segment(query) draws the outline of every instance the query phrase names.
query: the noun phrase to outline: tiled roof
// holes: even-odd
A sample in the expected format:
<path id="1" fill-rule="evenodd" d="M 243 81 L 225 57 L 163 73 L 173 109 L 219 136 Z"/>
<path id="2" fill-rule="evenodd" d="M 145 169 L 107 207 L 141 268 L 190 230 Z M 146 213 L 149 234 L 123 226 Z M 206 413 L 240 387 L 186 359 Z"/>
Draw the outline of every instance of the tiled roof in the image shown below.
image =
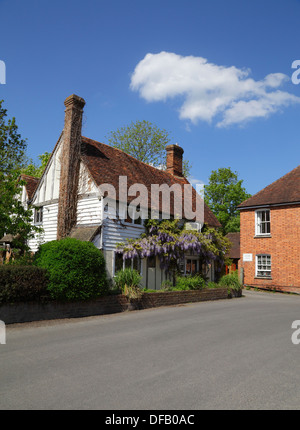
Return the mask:
<path id="1" fill-rule="evenodd" d="M 180 184 L 183 188 L 184 184 L 189 184 L 186 178 L 174 176 L 166 171 L 160 170 L 140 161 L 120 150 L 110 146 L 82 136 L 82 159 L 98 187 L 104 183 L 108 183 L 114 186 L 117 194 L 116 199 L 122 201 L 122 196 L 118 196 L 119 190 L 119 176 L 126 176 L 128 189 L 132 184 L 142 184 L 146 186 L 148 191 L 149 207 L 151 202 L 151 184 L 157 184 L 159 185 L 166 184 L 171 187 L 174 184 Z M 220 227 L 220 223 L 204 202 L 204 222 L 213 227 Z M 196 191 L 192 188 L 193 211 L 196 207 Z M 172 194 L 171 197 L 170 211 L 172 215 Z M 128 202 L 131 199 L 128 196 Z M 131 197 L 133 200 L 136 196 Z"/>
<path id="2" fill-rule="evenodd" d="M 230 241 L 232 245 L 226 257 L 228 257 L 232 259 L 236 259 L 240 258 L 240 233 L 238 232 L 231 232 L 226 235 L 226 238 Z"/>
<path id="3" fill-rule="evenodd" d="M 243 202 L 237 207 L 241 209 L 249 207 L 267 205 L 286 204 L 300 202 L 300 165 L 294 169 L 290 172 L 285 175 L 254 195 L 250 198 Z"/>
<path id="4" fill-rule="evenodd" d="M 31 200 L 31 199 L 36 188 L 39 182 L 39 178 L 37 178 L 27 175 L 22 174 L 20 178 L 26 182 L 25 186 L 29 200 Z"/>

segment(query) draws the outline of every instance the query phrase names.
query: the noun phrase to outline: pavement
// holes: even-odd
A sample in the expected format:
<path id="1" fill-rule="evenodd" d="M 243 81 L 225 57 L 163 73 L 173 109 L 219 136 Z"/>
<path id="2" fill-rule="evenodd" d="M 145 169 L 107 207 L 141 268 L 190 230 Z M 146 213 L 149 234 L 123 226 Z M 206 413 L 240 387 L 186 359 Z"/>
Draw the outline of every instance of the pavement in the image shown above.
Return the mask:
<path id="1" fill-rule="evenodd" d="M 300 409 L 300 344 L 292 343 L 293 321 L 300 320 L 300 296 L 244 290 L 241 298 L 158 308 L 95 317 L 16 324 L 6 326 L 6 344 L 0 346 L 0 410 L 6 410 L 79 410 L 218 410 L 275 410 Z"/>

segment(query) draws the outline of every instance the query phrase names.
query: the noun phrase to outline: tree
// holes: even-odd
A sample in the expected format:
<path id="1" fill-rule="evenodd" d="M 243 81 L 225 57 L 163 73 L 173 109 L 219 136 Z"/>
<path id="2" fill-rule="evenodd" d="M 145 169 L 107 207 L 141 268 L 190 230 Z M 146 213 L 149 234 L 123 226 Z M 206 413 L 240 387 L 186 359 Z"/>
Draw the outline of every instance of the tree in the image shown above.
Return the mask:
<path id="1" fill-rule="evenodd" d="M 38 156 L 40 163 L 39 165 L 35 163 L 34 163 L 32 159 L 30 159 L 26 162 L 23 162 L 27 165 L 26 166 L 22 168 L 21 173 L 38 178 L 40 178 L 42 175 L 45 169 L 49 159 L 52 153 L 46 152 L 45 153 Z"/>
<path id="2" fill-rule="evenodd" d="M 247 193 L 244 187 L 242 187 L 243 180 L 238 180 L 238 172 L 232 172 L 230 168 L 227 168 L 220 168 L 211 172 L 209 179 L 209 184 L 204 187 L 204 199 L 212 211 L 216 216 L 222 225 L 224 234 L 231 232 L 238 232 L 240 229 L 240 219 L 239 212 L 236 207 L 242 202 L 252 196 Z"/>
<path id="3" fill-rule="evenodd" d="M 13 243 L 15 247 L 22 249 L 26 249 L 26 240 L 34 234 L 34 231 L 41 230 L 31 225 L 32 210 L 22 205 L 19 197 L 24 182 L 20 180 L 20 174 L 23 167 L 24 169 L 24 159 L 26 147 L 26 142 L 20 135 L 14 118 L 6 120 L 7 114 L 7 110 L 2 107 L 3 99 L 0 102 L 0 239 L 6 234 L 10 234 L 15 238 Z"/>
<path id="4" fill-rule="evenodd" d="M 171 140 L 169 133 L 163 129 L 159 129 L 156 125 L 144 120 L 142 121 L 131 122 L 129 126 L 122 127 L 114 131 L 110 132 L 107 138 L 110 145 L 123 151 L 141 161 L 154 166 L 155 167 L 165 169 L 166 163 L 166 147 Z M 190 164 L 187 160 L 183 160 L 183 168 L 184 176 L 188 177 L 191 168 Z"/>

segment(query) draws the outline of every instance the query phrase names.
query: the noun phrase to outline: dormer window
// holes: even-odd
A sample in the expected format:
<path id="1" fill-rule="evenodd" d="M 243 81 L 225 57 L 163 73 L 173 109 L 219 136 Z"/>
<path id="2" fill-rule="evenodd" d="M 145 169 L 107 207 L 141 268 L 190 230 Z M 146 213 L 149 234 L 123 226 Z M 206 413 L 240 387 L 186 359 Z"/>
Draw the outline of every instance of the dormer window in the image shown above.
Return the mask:
<path id="1" fill-rule="evenodd" d="M 270 223 L 270 210 L 266 209 L 268 210 L 258 210 L 255 212 L 256 224 L 256 228 L 255 232 L 256 236 L 266 236 L 271 234 Z"/>
<path id="2" fill-rule="evenodd" d="M 127 211 L 127 216 L 125 220 L 126 224 L 127 223 L 138 225 L 143 225 L 143 221 L 141 217 L 141 213 L 140 208 L 135 208 L 128 206 Z"/>

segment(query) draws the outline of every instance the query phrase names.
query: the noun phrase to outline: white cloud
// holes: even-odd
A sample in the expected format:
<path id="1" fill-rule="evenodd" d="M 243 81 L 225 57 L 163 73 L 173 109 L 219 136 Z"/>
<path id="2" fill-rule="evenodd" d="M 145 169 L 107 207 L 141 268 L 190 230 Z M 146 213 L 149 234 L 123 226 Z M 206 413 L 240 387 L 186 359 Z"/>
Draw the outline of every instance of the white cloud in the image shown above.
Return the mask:
<path id="1" fill-rule="evenodd" d="M 205 184 L 204 183 L 202 180 L 198 179 L 193 176 L 189 176 L 191 177 L 188 177 L 188 180 L 191 185 L 197 185 L 201 186 Z"/>
<path id="2" fill-rule="evenodd" d="M 277 89 L 290 78 L 280 72 L 267 75 L 263 80 L 256 81 L 250 77 L 250 70 L 242 70 L 233 66 L 229 67 L 221 66 L 208 62 L 205 58 L 190 56 L 183 57 L 174 53 L 161 52 L 157 54 L 147 54 L 137 65 L 132 75 L 130 87 L 133 91 L 138 91 L 141 97 L 149 102 L 157 102 L 180 96 L 184 99 L 178 113 L 181 119 L 190 120 L 195 123 L 200 120 L 210 122 L 217 117 L 217 126 L 221 127 L 233 124 L 240 124 L 255 118 L 266 117 L 291 104 L 300 102 L 300 98 Z"/>

